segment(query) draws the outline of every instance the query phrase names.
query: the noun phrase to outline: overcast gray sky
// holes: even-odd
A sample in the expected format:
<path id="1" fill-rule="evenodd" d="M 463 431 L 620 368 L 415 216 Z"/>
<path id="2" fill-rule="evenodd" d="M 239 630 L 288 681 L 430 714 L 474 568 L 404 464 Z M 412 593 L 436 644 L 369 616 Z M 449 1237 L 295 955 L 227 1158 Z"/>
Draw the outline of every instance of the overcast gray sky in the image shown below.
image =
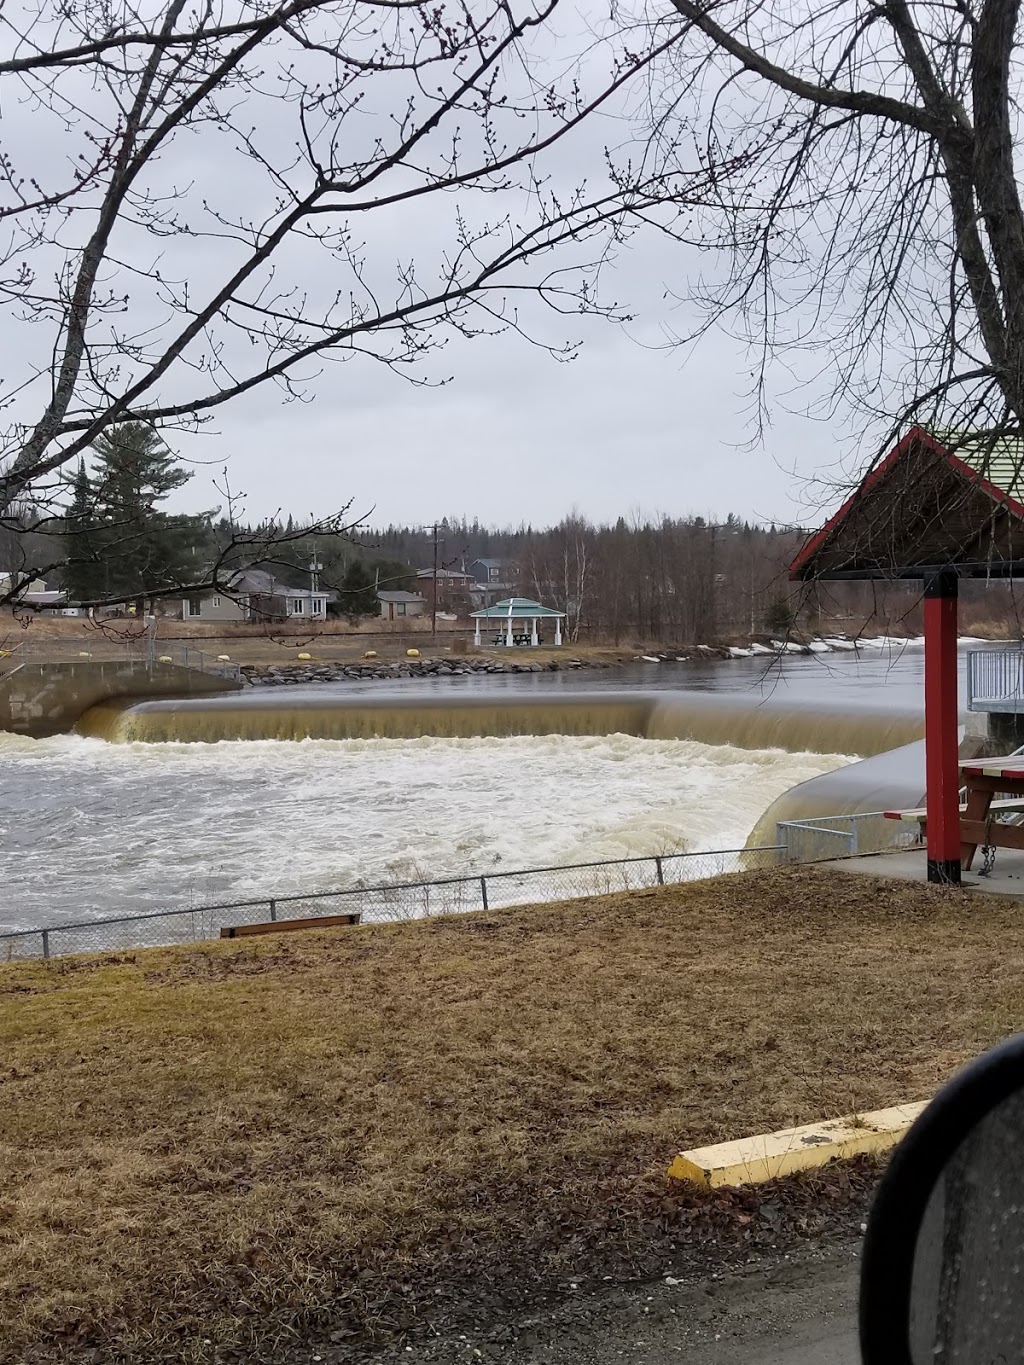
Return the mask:
<path id="1" fill-rule="evenodd" d="M 585 337 L 577 358 L 565 364 L 514 336 L 452 342 L 427 368 L 451 380 L 442 388 L 416 388 L 388 371 L 359 362 L 328 367 L 310 402 L 285 404 L 270 390 L 220 412 L 206 434 L 177 443 L 189 457 L 216 467 L 198 467 L 185 499 L 190 505 L 217 503 L 213 481 L 228 454 L 232 484 L 245 492 L 248 513 L 318 514 L 352 497 L 355 511 L 372 514 L 373 524 L 429 522 L 442 516 L 475 516 L 487 524 L 553 523 L 574 508 L 595 522 L 639 512 L 815 522 L 837 495 L 814 481 L 834 482 L 852 430 L 800 415 L 805 402 L 783 370 L 775 374 L 771 429 L 753 447 L 749 393 L 751 357 L 730 337 L 714 332 L 687 351 L 665 347 L 666 325 L 685 332 L 688 316 L 663 297 L 666 285 L 680 287 L 695 253 L 652 236 L 636 238 L 605 287 L 638 316 L 625 328 L 599 320 L 538 315 L 537 329 L 551 342 Z"/>
<path id="2" fill-rule="evenodd" d="M 212 508 L 225 500 L 215 486 L 226 464 L 239 515 L 253 520 L 278 512 L 299 517 L 326 515 L 346 503 L 376 526 L 464 515 L 491 524 L 548 524 L 573 511 L 595 521 L 663 514 L 815 522 L 830 499 L 812 481 L 838 478 L 838 457 L 850 454 L 849 431 L 800 415 L 810 395 L 793 393 L 793 376 L 780 367 L 772 379 L 769 430 L 753 444 L 749 393 L 753 359 L 726 334 L 712 333 L 685 352 L 665 345 L 669 329 L 685 335 L 697 319 L 672 303 L 715 261 L 650 230 L 636 234 L 604 272 L 601 292 L 634 316 L 627 325 L 550 311 L 527 293 L 511 295 L 531 333 L 553 347 L 581 341 L 576 359 L 563 364 L 514 333 L 466 340 L 453 330 L 443 348 L 427 355 L 416 374 L 446 384 L 416 387 L 367 356 L 309 366 L 304 401 L 283 402 L 280 391 L 267 386 L 216 410 L 201 435 L 165 432 L 167 443 L 195 466 L 194 479 L 174 500 L 180 509 Z M 209 121 L 183 135 L 146 168 L 145 193 L 208 230 L 206 235 L 151 234 L 130 213 L 120 220 L 102 284 L 127 305 L 97 322 L 100 338 L 126 331 L 158 354 L 179 324 L 166 290 L 188 290 L 189 307 L 230 278 L 247 223 L 272 220 L 281 182 L 301 189 L 304 163 L 295 154 L 294 108 L 268 95 L 249 93 L 235 111 L 267 162 L 283 168 L 280 182 L 240 152 L 238 133 Z M 292 237 L 274 259 L 271 294 L 308 300 L 312 313 L 365 292 L 384 313 L 402 293 L 403 268 L 415 259 L 418 286 L 429 292 L 455 248 L 457 212 L 476 229 L 486 222 L 499 242 L 527 230 L 543 194 L 518 190 L 495 196 L 463 190 L 397 203 L 387 193 L 410 182 L 405 162 L 395 167 L 372 212 L 353 220 L 355 250 L 366 262 L 356 274 L 306 236 Z M 631 137 L 621 109 L 593 119 L 539 158 L 542 183 L 562 197 L 581 185 L 600 196 L 606 144 Z M 48 396 L 55 332 L 28 307 L 5 318 L 6 391 L 16 390 L 19 363 L 37 371 L 11 411 L 31 428 Z M 79 111 L 69 125 L 27 103 L 34 116 L 10 122 L 4 144 L 26 166 L 64 164 L 89 123 Z M 568 39 L 538 34 L 537 71 L 548 75 L 563 61 L 586 82 L 611 56 L 590 42 L 600 3 L 567 0 Z M 378 139 L 390 136 L 409 78 L 371 77 L 369 96 L 343 123 L 345 156 L 371 156 Z M 73 269 L 91 217 L 86 212 L 60 226 L 61 246 L 28 257 L 41 279 Z M 144 401 L 189 402 L 208 388 L 201 354 L 178 365 Z M 73 69 L 61 87 L 104 129 L 119 117 L 101 88 Z M 263 368 L 247 334 L 221 326 L 217 338 L 233 376 Z M 243 227 L 234 235 L 206 215 L 208 202 Z M 443 133 L 417 150 L 419 160 L 444 155 Z M 464 142 L 482 135 L 469 115 L 454 120 Z M 135 360 L 128 357 L 115 375 L 114 389 L 127 386 Z M 560 248 L 555 262 L 545 256 L 536 272 L 569 262 L 573 251 Z M 317 60 L 305 52 L 298 67 L 314 81 Z"/>

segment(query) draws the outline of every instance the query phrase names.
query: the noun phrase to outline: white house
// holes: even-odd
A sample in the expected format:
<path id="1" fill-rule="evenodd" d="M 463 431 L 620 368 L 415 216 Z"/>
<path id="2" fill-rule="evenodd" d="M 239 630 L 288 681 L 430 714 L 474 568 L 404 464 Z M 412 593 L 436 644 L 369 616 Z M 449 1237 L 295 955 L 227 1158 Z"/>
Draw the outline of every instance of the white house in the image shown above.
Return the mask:
<path id="1" fill-rule="evenodd" d="M 226 588 L 218 590 L 203 588 L 182 599 L 182 616 L 185 621 L 303 620 L 316 622 L 326 619 L 328 605 L 336 600 L 336 594 L 328 590 L 292 587 L 282 583 L 266 570 L 247 569 L 238 572 L 231 577 Z"/>

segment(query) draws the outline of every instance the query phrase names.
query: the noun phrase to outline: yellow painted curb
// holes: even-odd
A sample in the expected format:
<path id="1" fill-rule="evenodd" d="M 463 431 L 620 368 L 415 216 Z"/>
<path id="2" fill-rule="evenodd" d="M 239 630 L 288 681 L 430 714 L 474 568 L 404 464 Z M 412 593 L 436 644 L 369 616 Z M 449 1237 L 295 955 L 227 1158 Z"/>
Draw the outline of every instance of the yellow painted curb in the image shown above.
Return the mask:
<path id="1" fill-rule="evenodd" d="M 746 1138 L 680 1153 L 669 1168 L 668 1176 L 709 1187 L 736 1186 L 761 1182 L 857 1155 L 881 1153 L 895 1146 L 926 1105 L 915 1103 Z"/>

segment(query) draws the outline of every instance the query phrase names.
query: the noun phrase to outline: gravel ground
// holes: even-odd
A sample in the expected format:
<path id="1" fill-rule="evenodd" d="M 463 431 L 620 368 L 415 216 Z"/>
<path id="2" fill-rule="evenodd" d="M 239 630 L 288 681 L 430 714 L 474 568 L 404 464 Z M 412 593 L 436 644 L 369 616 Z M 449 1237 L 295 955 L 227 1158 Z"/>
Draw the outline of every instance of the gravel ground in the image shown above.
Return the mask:
<path id="1" fill-rule="evenodd" d="M 793 1252 L 758 1258 L 742 1270 L 699 1278 L 669 1274 L 642 1284 L 584 1287 L 540 1308 L 510 1309 L 487 1328 L 447 1334 L 410 1346 L 392 1346 L 373 1358 L 375 1365 L 439 1365 L 443 1362 L 503 1360 L 508 1365 L 666 1365 L 682 1361 L 689 1365 L 837 1365 L 859 1365 L 855 1326 L 859 1242 L 840 1236 Z"/>

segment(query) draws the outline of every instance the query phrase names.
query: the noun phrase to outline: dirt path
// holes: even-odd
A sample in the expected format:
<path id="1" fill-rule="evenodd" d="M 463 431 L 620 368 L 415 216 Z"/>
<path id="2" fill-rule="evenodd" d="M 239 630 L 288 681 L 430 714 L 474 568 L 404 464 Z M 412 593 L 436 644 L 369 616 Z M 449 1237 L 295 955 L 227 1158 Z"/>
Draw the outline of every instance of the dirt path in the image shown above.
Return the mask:
<path id="1" fill-rule="evenodd" d="M 670 1276 L 637 1287 L 600 1289 L 560 1303 L 539 1315 L 510 1315 L 471 1335 L 458 1335 L 409 1348 L 395 1347 L 378 1358 L 378 1365 L 438 1365 L 442 1362 L 502 1360 L 509 1365 L 707 1365 L 859 1365 L 855 1323 L 858 1264 L 858 1247 L 847 1242 L 756 1264 L 745 1273 L 680 1284 Z"/>

